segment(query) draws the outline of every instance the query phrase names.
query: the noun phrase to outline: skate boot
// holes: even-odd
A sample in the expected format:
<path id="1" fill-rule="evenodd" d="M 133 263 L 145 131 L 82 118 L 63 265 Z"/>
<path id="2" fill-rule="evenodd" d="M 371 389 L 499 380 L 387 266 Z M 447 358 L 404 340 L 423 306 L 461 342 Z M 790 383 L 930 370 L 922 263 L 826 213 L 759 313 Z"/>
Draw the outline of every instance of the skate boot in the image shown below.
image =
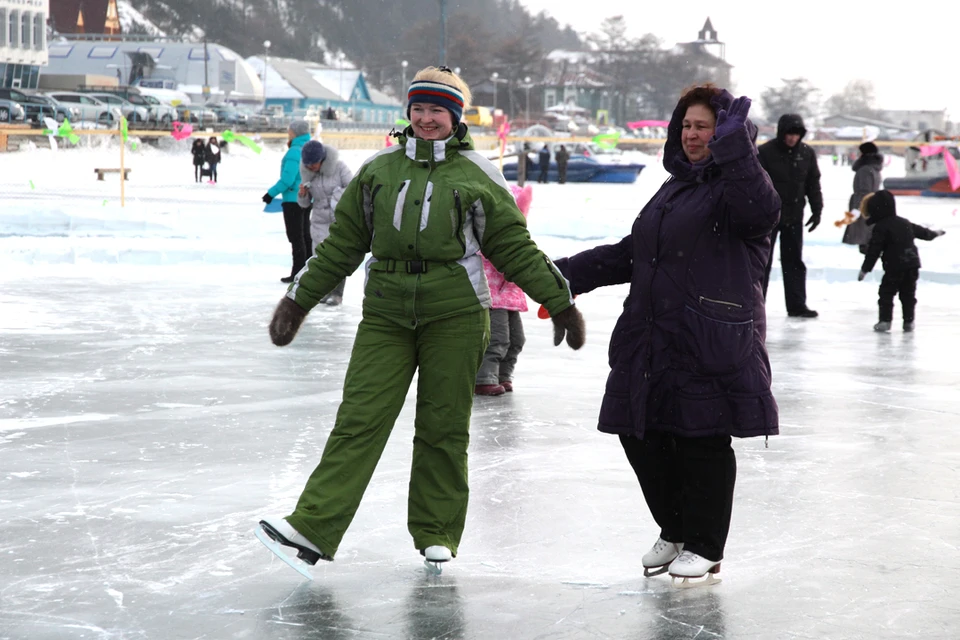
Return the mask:
<path id="1" fill-rule="evenodd" d="M 440 575 L 442 572 L 442 564 L 452 559 L 452 553 L 447 547 L 440 545 L 433 545 L 419 551 L 425 558 L 424 564 L 427 570 L 428 574 L 435 575 Z"/>
<path id="2" fill-rule="evenodd" d="M 903 324 L 902 330 L 906 333 L 913 332 L 914 330 L 914 322 L 912 321 L 904 321 Z"/>
<path id="3" fill-rule="evenodd" d="M 500 384 L 504 389 L 505 392 L 508 393 L 513 392 L 513 386 L 511 381 L 501 381 Z"/>
<path id="4" fill-rule="evenodd" d="M 475 395 L 486 396 L 497 396 L 502 395 L 506 392 L 503 386 L 499 384 L 479 384 L 475 386 Z"/>
<path id="5" fill-rule="evenodd" d="M 873 330 L 876 332 L 889 332 L 891 328 L 891 321 L 880 321 L 873 326 Z"/>
<path id="6" fill-rule="evenodd" d="M 667 572 L 669 566 L 679 555 L 683 547 L 683 543 L 673 543 L 659 538 L 651 549 L 642 557 L 642 565 L 644 568 L 644 577 L 650 577 L 660 575 Z"/>
<path id="7" fill-rule="evenodd" d="M 690 588 L 704 586 L 708 586 L 719 583 L 720 579 L 716 578 L 714 574 L 719 573 L 721 565 L 720 561 L 712 561 L 689 551 L 684 551 L 669 565 L 669 572 L 673 580 L 673 586 L 679 588 Z M 690 579 L 706 578 L 693 583 Z"/>
<path id="8" fill-rule="evenodd" d="M 312 575 L 303 563 L 315 565 L 318 560 L 332 561 L 333 558 L 325 554 L 315 545 L 298 532 L 284 518 L 272 517 L 260 521 L 259 528 L 255 530 L 256 537 L 276 555 L 291 567 L 308 579 L 312 579 Z M 296 558 L 284 552 L 283 547 L 289 547 L 297 551 Z"/>

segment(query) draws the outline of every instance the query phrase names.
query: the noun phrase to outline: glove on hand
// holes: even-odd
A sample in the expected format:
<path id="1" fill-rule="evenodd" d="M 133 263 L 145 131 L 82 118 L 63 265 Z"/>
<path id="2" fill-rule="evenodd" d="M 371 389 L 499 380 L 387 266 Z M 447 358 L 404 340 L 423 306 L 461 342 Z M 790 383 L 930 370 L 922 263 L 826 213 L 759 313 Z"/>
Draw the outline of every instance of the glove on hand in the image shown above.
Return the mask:
<path id="1" fill-rule="evenodd" d="M 559 346 L 566 336 L 567 343 L 572 349 L 577 350 L 581 348 L 585 341 L 585 324 L 582 316 L 577 308 L 572 305 L 551 318 L 554 325 L 554 342 L 555 346 Z"/>
<path id="2" fill-rule="evenodd" d="M 863 281 L 865 277 L 867 274 L 868 273 L 862 270 L 861 270 L 858 275 L 858 281 Z"/>
<path id="3" fill-rule="evenodd" d="M 945 235 L 946 231 L 944 230 L 941 230 L 937 231 L 937 237 Z"/>
<path id="4" fill-rule="evenodd" d="M 265 193 L 262 198 L 262 200 L 264 203 L 269 205 L 272 202 L 273 198 L 269 193 Z"/>
<path id="5" fill-rule="evenodd" d="M 812 213 L 810 217 L 805 226 L 807 226 L 809 232 L 814 231 L 819 225 L 821 221 L 821 213 Z"/>
<path id="6" fill-rule="evenodd" d="M 728 110 L 720 109 L 717 114 L 717 121 L 714 136 L 718 139 L 745 127 L 748 114 L 752 103 L 751 99 L 745 96 L 741 96 L 733 101 Z"/>
<path id="7" fill-rule="evenodd" d="M 269 326 L 271 340 L 275 346 L 287 346 L 294 338 L 308 313 L 288 297 L 284 297 L 277 306 Z"/>

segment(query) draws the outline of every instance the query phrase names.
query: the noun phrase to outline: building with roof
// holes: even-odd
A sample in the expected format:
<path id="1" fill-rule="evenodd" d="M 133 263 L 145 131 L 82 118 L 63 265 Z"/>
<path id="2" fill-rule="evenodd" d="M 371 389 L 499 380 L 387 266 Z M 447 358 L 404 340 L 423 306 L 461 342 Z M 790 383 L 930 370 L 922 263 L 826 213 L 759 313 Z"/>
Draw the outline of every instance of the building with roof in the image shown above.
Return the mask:
<path id="1" fill-rule="evenodd" d="M 41 67 L 47 63 L 47 47 L 46 24 L 50 9 L 49 0 L 0 0 L 0 86 L 7 88 L 35 89 L 38 85 Z"/>
<path id="2" fill-rule="evenodd" d="M 711 81 L 721 87 L 730 87 L 732 65 L 725 60 L 725 43 L 718 40 L 718 34 L 708 16 L 695 41 L 677 43 L 673 49 L 674 54 L 682 56 L 697 81 Z"/>
<path id="3" fill-rule="evenodd" d="M 300 109 L 316 108 L 322 110 L 332 109 L 357 121 L 392 125 L 399 118 L 404 117 L 405 106 L 395 99 L 370 87 L 363 72 L 355 68 L 333 67 L 318 63 L 285 58 L 269 57 L 264 71 L 264 58 L 252 57 L 246 60 L 247 64 L 265 78 L 266 104 L 279 106 L 287 113 Z"/>
<path id="4" fill-rule="evenodd" d="M 188 95 L 192 101 L 201 103 L 208 99 L 244 103 L 261 103 L 263 99 L 263 86 L 255 70 L 234 51 L 216 43 L 193 43 L 150 37 L 124 36 L 118 39 L 103 40 L 102 37 L 63 36 L 49 44 L 48 64 L 43 72 L 62 79 L 65 75 L 80 78 L 91 76 L 108 76 L 117 78 L 118 84 L 179 91 Z"/>

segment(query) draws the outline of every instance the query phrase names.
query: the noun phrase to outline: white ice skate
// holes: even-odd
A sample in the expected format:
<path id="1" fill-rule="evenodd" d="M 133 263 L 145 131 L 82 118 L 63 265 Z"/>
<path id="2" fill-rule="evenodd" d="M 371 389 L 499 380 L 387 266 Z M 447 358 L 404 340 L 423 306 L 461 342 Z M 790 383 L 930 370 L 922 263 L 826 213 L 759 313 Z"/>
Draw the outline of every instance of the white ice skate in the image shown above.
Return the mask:
<path id="1" fill-rule="evenodd" d="M 692 588 L 717 584 L 722 581 L 714 576 L 720 571 L 721 561 L 712 561 L 689 551 L 684 551 L 669 565 L 669 573 L 673 579 L 672 583 L 675 588 Z M 696 580 L 701 578 L 705 578 L 694 582 L 690 580 Z"/>
<path id="2" fill-rule="evenodd" d="M 428 573 L 432 575 L 440 575 L 442 572 L 442 564 L 452 559 L 452 553 L 448 548 L 441 545 L 432 545 L 420 551 L 425 558 L 424 564 Z"/>
<path id="3" fill-rule="evenodd" d="M 651 549 L 642 558 L 642 565 L 644 568 L 644 577 L 650 577 L 660 575 L 667 572 L 669 566 L 679 555 L 683 547 L 683 543 L 673 543 L 659 538 Z"/>
<path id="4" fill-rule="evenodd" d="M 295 570 L 308 579 L 314 579 L 306 565 L 315 565 L 318 560 L 332 561 L 333 559 L 325 554 L 317 547 L 292 527 L 284 518 L 272 517 L 260 521 L 259 526 L 255 531 L 255 536 L 278 557 Z M 296 558 L 284 551 L 284 547 L 288 547 L 297 551 Z"/>

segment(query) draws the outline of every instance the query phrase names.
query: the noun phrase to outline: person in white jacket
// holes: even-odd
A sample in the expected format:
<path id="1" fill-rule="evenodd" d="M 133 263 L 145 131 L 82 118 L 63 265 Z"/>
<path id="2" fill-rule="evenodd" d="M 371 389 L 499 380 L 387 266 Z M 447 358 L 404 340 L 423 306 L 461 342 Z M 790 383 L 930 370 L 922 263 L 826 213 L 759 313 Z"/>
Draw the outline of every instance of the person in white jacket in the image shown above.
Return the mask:
<path id="1" fill-rule="evenodd" d="M 344 162 L 340 160 L 338 150 L 312 139 L 304 145 L 301 154 L 300 174 L 301 182 L 298 197 L 298 204 L 306 210 L 310 207 L 310 233 L 312 241 L 312 253 L 316 252 L 317 246 L 328 237 L 330 227 L 335 220 L 335 211 L 337 203 L 354 175 Z M 333 306 L 341 304 L 345 284 L 345 280 L 339 283 L 336 288 L 321 301 Z"/>

